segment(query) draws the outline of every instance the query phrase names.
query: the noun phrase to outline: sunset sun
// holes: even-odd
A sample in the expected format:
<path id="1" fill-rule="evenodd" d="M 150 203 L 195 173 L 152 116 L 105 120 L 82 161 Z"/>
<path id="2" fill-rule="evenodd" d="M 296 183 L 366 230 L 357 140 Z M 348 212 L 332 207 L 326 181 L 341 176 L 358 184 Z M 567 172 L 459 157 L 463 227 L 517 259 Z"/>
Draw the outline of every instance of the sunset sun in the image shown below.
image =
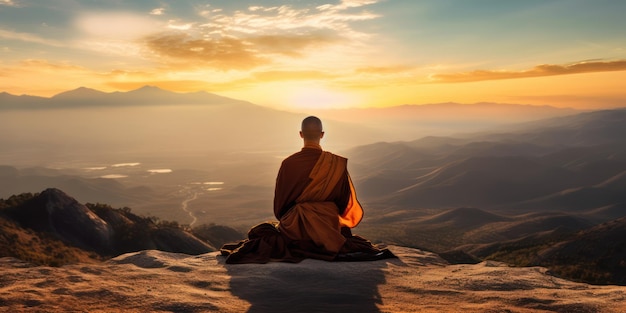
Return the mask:
<path id="1" fill-rule="evenodd" d="M 349 94 L 332 90 L 321 86 L 300 86 L 291 90 L 288 100 L 292 105 L 293 107 L 305 109 L 315 109 L 338 108 L 354 106 L 358 100 Z"/>

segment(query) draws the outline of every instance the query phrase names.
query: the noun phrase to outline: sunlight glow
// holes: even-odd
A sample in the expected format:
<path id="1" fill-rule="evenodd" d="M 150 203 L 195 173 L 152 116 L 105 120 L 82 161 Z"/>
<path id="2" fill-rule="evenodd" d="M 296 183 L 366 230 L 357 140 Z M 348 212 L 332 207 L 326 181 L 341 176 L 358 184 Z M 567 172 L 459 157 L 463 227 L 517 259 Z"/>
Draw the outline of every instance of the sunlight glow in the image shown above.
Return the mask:
<path id="1" fill-rule="evenodd" d="M 379 107 L 446 102 L 521 102 L 526 104 L 589 108 L 621 106 L 625 97 L 623 78 L 626 73 L 626 57 L 621 29 L 626 28 L 626 21 L 620 14 L 626 7 L 625 1 L 613 1 L 599 7 L 591 2 L 579 4 L 591 9 L 582 9 L 565 1 L 550 5 L 537 2 L 510 1 L 486 10 L 471 11 L 477 14 L 461 14 L 474 5 L 460 1 L 451 12 L 444 2 L 423 3 L 419 1 L 350 0 L 319 2 L 293 1 L 283 4 L 269 0 L 253 2 L 217 1 L 202 5 L 181 4 L 175 8 L 165 2 L 119 1 L 107 2 L 76 0 L 77 5 L 42 18 L 42 14 L 65 0 L 34 1 L 0 0 L 0 93 L 49 97 L 79 87 L 86 87 L 106 92 L 131 91 L 147 85 L 177 92 L 205 91 L 274 108 L 291 110 L 357 107 Z M 532 24 L 503 35 L 508 25 L 523 23 L 533 19 Z M 483 46 L 492 46 L 493 50 L 485 56 Z M 499 14 L 497 20 L 479 14 Z M 578 18 L 585 18 L 585 23 L 571 24 Z M 462 31 L 452 26 L 460 24 L 467 25 Z"/>
<path id="2" fill-rule="evenodd" d="M 299 108 L 313 108 L 317 109 L 326 108 L 344 108 L 354 104 L 355 99 L 349 95 L 345 93 L 334 91 L 324 87 L 316 86 L 306 87 L 308 86 L 301 86 L 290 90 L 288 100 L 292 106 Z"/>
<path id="3" fill-rule="evenodd" d="M 112 167 L 132 167 L 140 165 L 142 163 L 134 162 L 130 163 L 130 162 L 128 163 L 123 163 L 113 164 Z"/>
<path id="4" fill-rule="evenodd" d="M 171 169 L 152 169 L 147 171 L 150 173 L 153 174 L 173 173 Z"/>
<path id="5" fill-rule="evenodd" d="M 86 13 L 76 19 L 75 24 L 77 28 L 87 35 L 93 38 L 113 38 L 117 40 L 124 39 L 136 39 L 154 32 L 159 29 L 161 23 L 144 16 L 123 12 L 99 12 L 95 13 Z"/>

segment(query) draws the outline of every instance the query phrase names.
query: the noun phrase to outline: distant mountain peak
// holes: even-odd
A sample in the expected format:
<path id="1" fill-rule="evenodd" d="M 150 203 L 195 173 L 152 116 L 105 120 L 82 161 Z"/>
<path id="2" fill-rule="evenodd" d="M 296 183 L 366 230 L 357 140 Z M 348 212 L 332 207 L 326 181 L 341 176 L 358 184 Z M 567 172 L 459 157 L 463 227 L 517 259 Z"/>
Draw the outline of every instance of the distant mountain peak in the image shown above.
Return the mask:
<path id="1" fill-rule="evenodd" d="M 80 87 L 73 90 L 63 92 L 53 96 L 52 99 L 71 99 L 73 98 L 78 99 L 94 97 L 100 96 L 106 94 L 105 92 L 100 91 L 93 89 L 85 87 Z"/>
<path id="2" fill-rule="evenodd" d="M 49 98 L 33 96 L 17 96 L 4 92 L 0 92 L 0 100 L 1 98 L 0 110 L 7 109 L 43 109 L 66 108 L 103 107 L 153 106 L 158 105 L 176 105 L 180 104 L 191 105 L 244 105 L 249 106 L 253 104 L 245 101 L 234 99 L 203 91 L 183 93 L 165 90 L 153 85 L 146 85 L 130 91 L 125 91 L 105 92 L 86 87 L 79 87 L 75 89 L 59 93 Z"/>
<path id="3" fill-rule="evenodd" d="M 129 93 L 144 92 L 170 92 L 159 87 L 151 85 L 146 85 L 139 88 L 129 91 L 128 90 Z"/>

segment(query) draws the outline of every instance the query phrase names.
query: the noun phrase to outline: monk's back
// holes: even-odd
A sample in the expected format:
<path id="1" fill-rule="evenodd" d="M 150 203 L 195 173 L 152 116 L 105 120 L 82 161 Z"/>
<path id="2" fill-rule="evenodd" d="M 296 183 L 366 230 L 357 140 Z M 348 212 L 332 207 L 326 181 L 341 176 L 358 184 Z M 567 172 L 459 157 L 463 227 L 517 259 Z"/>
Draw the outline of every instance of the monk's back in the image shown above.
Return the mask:
<path id="1" fill-rule="evenodd" d="M 309 175 L 315 165 L 323 150 L 312 148 L 303 148 L 302 150 L 290 156 L 283 161 L 277 177 L 276 184 L 274 202 L 274 213 L 278 219 L 290 208 L 294 205 L 296 200 L 310 182 Z"/>

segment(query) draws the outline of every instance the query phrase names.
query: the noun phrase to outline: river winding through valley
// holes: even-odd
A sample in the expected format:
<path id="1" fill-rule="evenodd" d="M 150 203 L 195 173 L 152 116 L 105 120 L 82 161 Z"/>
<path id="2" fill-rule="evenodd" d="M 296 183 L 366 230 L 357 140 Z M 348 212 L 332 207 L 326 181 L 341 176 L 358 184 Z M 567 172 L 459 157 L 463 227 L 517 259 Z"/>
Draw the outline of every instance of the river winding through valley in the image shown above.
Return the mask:
<path id="1" fill-rule="evenodd" d="M 192 220 L 190 224 L 189 225 L 191 228 L 197 222 L 197 218 L 193 213 L 193 212 L 188 209 L 188 203 L 192 201 L 197 199 L 198 197 L 198 192 L 193 192 L 193 194 L 182 202 L 181 205 L 181 209 L 185 212 L 190 216 Z"/>

